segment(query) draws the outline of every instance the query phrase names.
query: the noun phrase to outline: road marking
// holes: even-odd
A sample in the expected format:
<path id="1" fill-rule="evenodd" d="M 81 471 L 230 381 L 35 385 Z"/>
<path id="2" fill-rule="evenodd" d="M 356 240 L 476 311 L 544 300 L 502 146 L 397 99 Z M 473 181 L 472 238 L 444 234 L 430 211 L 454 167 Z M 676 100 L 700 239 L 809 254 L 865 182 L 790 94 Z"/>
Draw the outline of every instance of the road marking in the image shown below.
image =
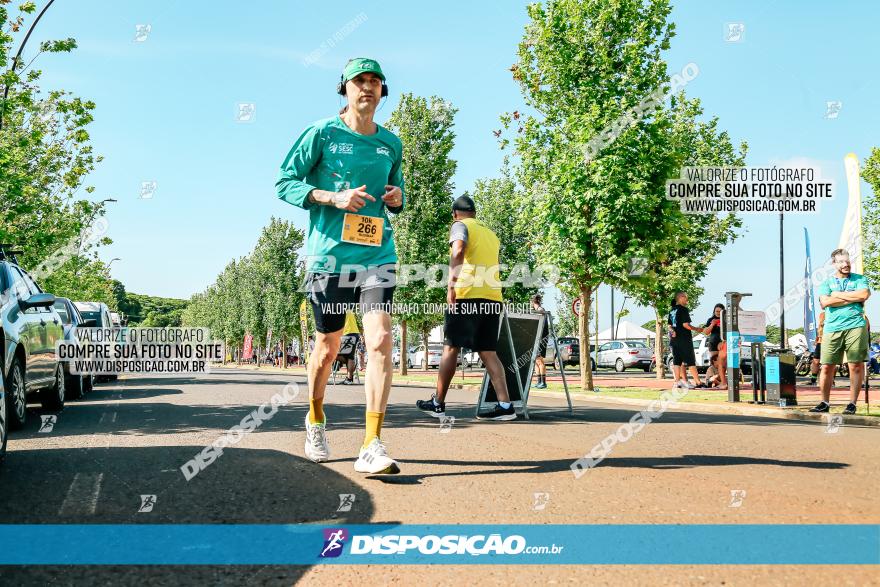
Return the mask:
<path id="1" fill-rule="evenodd" d="M 116 422 L 117 414 L 117 412 L 104 412 L 101 416 L 99 423 L 104 423 L 107 421 L 107 417 L 110 416 L 110 422 Z"/>
<path id="2" fill-rule="evenodd" d="M 76 473 L 58 513 L 59 516 L 80 515 L 94 515 L 98 500 L 104 475 L 103 473 L 93 474 Z"/>

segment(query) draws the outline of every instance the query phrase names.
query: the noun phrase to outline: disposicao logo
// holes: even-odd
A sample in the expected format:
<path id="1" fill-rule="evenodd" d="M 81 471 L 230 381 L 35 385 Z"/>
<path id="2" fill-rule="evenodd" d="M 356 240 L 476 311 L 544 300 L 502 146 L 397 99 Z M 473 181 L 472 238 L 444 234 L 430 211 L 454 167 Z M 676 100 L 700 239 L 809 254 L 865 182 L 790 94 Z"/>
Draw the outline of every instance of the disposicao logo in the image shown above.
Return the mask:
<path id="1" fill-rule="evenodd" d="M 322 550 L 319 555 L 320 558 L 333 558 L 338 557 L 342 554 L 345 540 L 349 537 L 347 530 L 338 528 L 323 529 L 324 539 L 324 544 Z"/>

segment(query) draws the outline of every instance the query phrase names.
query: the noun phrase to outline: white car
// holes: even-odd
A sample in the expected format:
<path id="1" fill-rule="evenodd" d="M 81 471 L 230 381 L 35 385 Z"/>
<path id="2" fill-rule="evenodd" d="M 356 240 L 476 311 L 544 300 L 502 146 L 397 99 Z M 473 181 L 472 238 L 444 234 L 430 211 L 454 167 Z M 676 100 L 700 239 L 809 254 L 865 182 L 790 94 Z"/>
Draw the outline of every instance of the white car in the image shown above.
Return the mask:
<path id="1" fill-rule="evenodd" d="M 427 369 L 432 367 L 439 368 L 441 358 L 443 351 L 443 343 L 428 343 L 427 362 L 426 360 L 424 344 L 420 344 L 410 355 L 411 366 Z M 464 360 L 464 353 L 459 353 L 457 363 L 460 367 Z"/>
<path id="2" fill-rule="evenodd" d="M 421 343 L 411 355 L 411 364 L 417 367 L 426 369 L 432 367 L 439 367 L 440 361 L 442 355 L 443 345 L 440 343 L 428 343 L 427 355 L 425 351 L 425 345 Z"/>
<path id="3" fill-rule="evenodd" d="M 599 367 L 613 367 L 616 372 L 622 372 L 631 367 L 638 367 L 648 373 L 654 353 L 653 349 L 647 346 L 644 341 L 636 340 L 617 340 L 604 343 L 599 347 L 596 362 Z"/>

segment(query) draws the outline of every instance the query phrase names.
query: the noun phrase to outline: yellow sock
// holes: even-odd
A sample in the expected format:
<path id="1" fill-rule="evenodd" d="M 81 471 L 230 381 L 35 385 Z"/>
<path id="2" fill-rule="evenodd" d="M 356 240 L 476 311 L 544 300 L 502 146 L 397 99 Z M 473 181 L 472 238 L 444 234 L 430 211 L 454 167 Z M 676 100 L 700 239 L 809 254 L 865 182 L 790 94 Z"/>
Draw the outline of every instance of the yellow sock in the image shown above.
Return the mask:
<path id="1" fill-rule="evenodd" d="M 325 422 L 325 416 L 323 410 L 323 397 L 321 398 L 311 398 L 310 401 L 309 420 L 310 424 L 323 423 Z"/>
<path id="2" fill-rule="evenodd" d="M 366 411 L 366 428 L 365 437 L 363 445 L 364 449 L 372 442 L 374 438 L 379 438 L 382 424 L 384 419 L 384 413 Z"/>

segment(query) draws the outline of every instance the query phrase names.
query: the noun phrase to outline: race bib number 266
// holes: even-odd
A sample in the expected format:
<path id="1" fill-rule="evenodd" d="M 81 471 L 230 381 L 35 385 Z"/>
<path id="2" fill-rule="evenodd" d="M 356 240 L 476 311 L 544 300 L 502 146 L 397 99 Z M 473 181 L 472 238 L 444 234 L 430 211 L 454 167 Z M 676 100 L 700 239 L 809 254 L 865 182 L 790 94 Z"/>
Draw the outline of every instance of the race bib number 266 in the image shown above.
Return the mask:
<path id="1" fill-rule="evenodd" d="M 371 246 L 381 246 L 384 226 L 384 219 L 380 217 L 365 216 L 351 213 L 345 213 L 341 241 L 350 243 Z"/>

